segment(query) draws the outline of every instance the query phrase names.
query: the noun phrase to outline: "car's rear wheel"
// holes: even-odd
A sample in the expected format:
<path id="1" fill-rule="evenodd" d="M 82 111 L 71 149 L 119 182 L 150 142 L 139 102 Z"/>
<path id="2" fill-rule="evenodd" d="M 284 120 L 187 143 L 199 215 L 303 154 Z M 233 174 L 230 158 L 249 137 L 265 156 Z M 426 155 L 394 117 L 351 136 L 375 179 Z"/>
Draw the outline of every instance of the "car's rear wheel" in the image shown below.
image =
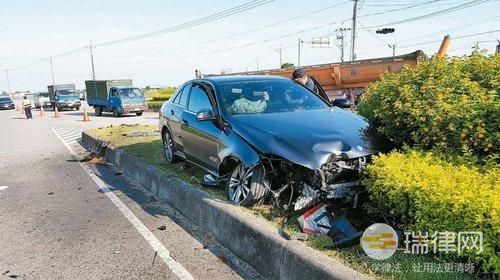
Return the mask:
<path id="1" fill-rule="evenodd" d="M 137 117 L 138 116 L 142 116 L 143 112 L 136 112 Z"/>
<path id="2" fill-rule="evenodd" d="M 177 155 L 175 155 L 175 151 L 174 142 L 171 134 L 169 130 L 168 129 L 164 129 L 163 139 L 164 153 L 166 160 L 170 163 L 175 163 L 179 161 L 179 159 Z"/>
<path id="3" fill-rule="evenodd" d="M 268 183 L 265 177 L 265 172 L 263 167 L 259 165 L 252 168 L 245 167 L 239 162 L 232 171 L 230 176 L 227 181 L 226 188 L 226 194 L 227 198 L 231 203 L 248 207 L 255 205 L 264 198 L 268 191 L 267 187 Z"/>

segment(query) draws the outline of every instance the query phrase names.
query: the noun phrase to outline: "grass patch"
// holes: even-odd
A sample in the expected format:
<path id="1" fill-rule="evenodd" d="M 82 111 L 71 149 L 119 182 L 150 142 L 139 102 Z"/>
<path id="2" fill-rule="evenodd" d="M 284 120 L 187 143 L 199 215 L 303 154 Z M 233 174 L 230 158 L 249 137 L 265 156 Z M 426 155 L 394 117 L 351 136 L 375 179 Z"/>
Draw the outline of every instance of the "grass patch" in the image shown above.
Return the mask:
<path id="1" fill-rule="evenodd" d="M 199 185 L 199 181 L 205 173 L 199 168 L 182 162 L 175 164 L 168 164 L 164 157 L 161 137 L 157 127 L 145 125 L 121 125 L 109 127 L 93 129 L 87 132 L 97 138 L 110 141 L 112 146 L 116 147 L 140 159 L 157 167 L 164 175 L 176 177 L 214 195 L 218 198 L 225 200 L 224 190 L 220 188 L 210 188 Z M 427 263 L 442 264 L 441 260 L 428 256 L 419 256 L 398 252 L 392 257 L 386 261 L 379 261 L 373 260 L 366 256 L 361 247 L 357 245 L 336 249 L 329 249 L 333 241 L 327 236 L 313 236 L 303 243 L 313 248 L 340 262 L 374 278 L 385 279 L 407 279 L 411 280 L 436 279 L 452 280 L 457 279 L 474 279 L 471 275 L 460 273 L 424 273 L 414 272 L 413 267 Z M 277 228 L 282 229 L 290 235 L 299 232 L 297 225 L 298 213 L 290 215 L 281 209 L 267 205 L 261 205 L 251 208 L 241 208 L 246 212 L 262 219 Z M 132 132 L 154 133 L 154 135 L 129 137 Z"/>

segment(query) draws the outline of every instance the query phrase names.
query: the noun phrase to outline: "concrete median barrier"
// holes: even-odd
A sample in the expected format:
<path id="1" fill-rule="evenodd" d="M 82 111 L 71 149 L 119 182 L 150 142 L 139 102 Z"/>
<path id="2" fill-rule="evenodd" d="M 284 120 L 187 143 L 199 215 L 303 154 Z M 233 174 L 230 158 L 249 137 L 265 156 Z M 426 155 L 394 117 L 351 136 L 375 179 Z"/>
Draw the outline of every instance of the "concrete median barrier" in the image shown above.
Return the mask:
<path id="1" fill-rule="evenodd" d="M 210 232 L 220 243 L 249 264 L 266 278 L 277 279 L 367 279 L 368 277 L 295 240 L 288 241 L 279 236 L 277 229 L 261 220 L 246 213 L 239 208 L 215 197 L 177 178 L 164 176 L 156 167 L 109 145 L 105 152 L 105 157 L 108 162 L 112 163 L 125 174 L 178 210 L 182 214 Z M 83 146 L 89 149 L 100 145 L 100 141 L 83 132 L 82 137 Z"/>

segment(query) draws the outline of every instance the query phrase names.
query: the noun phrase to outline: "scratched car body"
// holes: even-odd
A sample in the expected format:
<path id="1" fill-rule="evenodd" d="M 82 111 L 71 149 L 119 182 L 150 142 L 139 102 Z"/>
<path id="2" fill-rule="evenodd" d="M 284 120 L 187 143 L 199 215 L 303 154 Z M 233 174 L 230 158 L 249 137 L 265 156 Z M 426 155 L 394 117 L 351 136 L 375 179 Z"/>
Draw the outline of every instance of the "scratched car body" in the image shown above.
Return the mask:
<path id="1" fill-rule="evenodd" d="M 283 196 L 293 202 L 295 209 L 301 209 L 327 199 L 353 199 L 358 191 L 360 175 L 372 153 L 369 145 L 362 135 L 368 124 L 360 116 L 331 105 L 328 101 L 299 84 L 289 79 L 271 76 L 220 76 L 192 80 L 183 84 L 169 101 L 165 102 L 161 108 L 159 126 L 163 141 L 166 160 L 172 163 L 182 159 L 204 168 L 220 185 L 225 186 L 227 198 L 232 203 L 250 207 L 266 198 L 278 199 Z"/>

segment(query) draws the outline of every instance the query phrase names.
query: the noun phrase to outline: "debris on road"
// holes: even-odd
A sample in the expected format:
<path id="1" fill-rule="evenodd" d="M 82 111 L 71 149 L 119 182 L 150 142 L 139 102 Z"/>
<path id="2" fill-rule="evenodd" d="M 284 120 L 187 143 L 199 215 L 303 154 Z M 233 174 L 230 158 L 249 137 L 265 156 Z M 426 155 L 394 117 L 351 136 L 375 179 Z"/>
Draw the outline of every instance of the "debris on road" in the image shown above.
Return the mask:
<path id="1" fill-rule="evenodd" d="M 48 195 L 53 195 L 55 193 L 53 192 L 49 192 Z"/>
<path id="2" fill-rule="evenodd" d="M 157 134 L 156 132 L 144 131 L 135 131 L 133 132 L 127 133 L 123 133 L 122 136 L 129 137 L 142 137 L 153 136 L 157 136 Z"/>
<path id="3" fill-rule="evenodd" d="M 350 223 L 345 215 L 337 212 L 333 206 L 324 203 L 320 203 L 310 209 L 298 218 L 299 223 L 301 228 L 300 228 L 303 233 L 314 235 L 326 235 L 331 237 L 333 242 L 332 247 L 340 247 L 359 239 L 361 235 L 361 232 L 357 231 Z"/>
<path id="4" fill-rule="evenodd" d="M 164 225 L 162 225 L 156 228 L 159 230 L 163 230 L 161 231 L 166 230 L 166 226 Z"/>

